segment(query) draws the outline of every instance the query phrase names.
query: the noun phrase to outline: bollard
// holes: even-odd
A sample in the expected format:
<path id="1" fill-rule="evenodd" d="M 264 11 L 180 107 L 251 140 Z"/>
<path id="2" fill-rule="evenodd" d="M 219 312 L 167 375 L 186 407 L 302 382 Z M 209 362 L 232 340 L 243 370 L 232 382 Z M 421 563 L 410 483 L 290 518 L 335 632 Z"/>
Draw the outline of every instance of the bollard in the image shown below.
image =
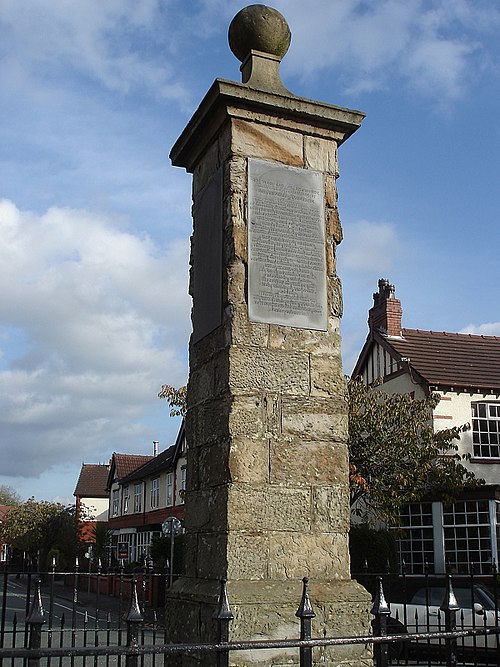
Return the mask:
<path id="1" fill-rule="evenodd" d="M 371 612 L 375 617 L 373 624 L 374 636 L 382 637 L 387 635 L 387 620 L 390 614 L 390 610 L 385 599 L 383 588 L 382 577 L 377 577 L 378 588 L 377 594 Z M 387 667 L 388 663 L 388 642 L 383 642 L 374 645 L 374 655 L 376 667 Z"/>
<path id="2" fill-rule="evenodd" d="M 36 588 L 31 609 L 26 621 L 29 626 L 29 648 L 32 650 L 40 649 L 41 645 L 41 640 L 42 626 L 45 622 L 45 616 L 41 596 L 41 582 L 39 578 L 36 584 Z M 28 667 L 38 667 L 40 663 L 40 658 L 30 657 L 28 660 Z"/>
<path id="3" fill-rule="evenodd" d="M 221 579 L 220 584 L 220 592 L 218 602 L 218 608 L 215 616 L 218 626 L 218 642 L 221 644 L 225 643 L 229 641 L 229 626 L 234 617 L 229 605 L 227 593 L 227 579 Z M 219 651 L 217 654 L 217 667 L 229 667 L 229 651 Z"/>
<path id="4" fill-rule="evenodd" d="M 308 592 L 308 577 L 302 579 L 303 585 L 302 598 L 298 609 L 295 615 L 300 619 L 300 640 L 310 640 L 312 637 L 312 619 L 316 616 L 311 604 Z M 312 647 L 302 647 L 299 649 L 300 661 L 300 667 L 312 667 Z"/>

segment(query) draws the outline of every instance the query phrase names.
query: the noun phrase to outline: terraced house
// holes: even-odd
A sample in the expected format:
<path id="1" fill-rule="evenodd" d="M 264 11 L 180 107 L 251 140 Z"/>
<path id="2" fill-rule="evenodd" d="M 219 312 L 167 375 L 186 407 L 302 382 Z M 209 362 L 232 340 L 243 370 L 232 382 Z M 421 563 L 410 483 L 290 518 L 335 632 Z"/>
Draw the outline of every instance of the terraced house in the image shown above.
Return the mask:
<path id="1" fill-rule="evenodd" d="M 383 382 L 382 389 L 391 393 L 410 393 L 417 399 L 436 391 L 442 398 L 432 417 L 435 430 L 468 423 L 472 427 L 460 437 L 460 453 L 470 455 L 470 461 L 463 463 L 479 477 L 485 480 L 485 485 L 469 492 L 448 507 L 434 500 L 409 505 L 401 518 L 403 536 L 399 541 L 400 555 L 412 573 L 421 573 L 426 560 L 435 572 L 444 572 L 446 561 L 457 572 L 467 571 L 472 562 L 481 574 L 489 571 L 494 561 L 498 566 L 500 554 L 500 337 L 402 328 L 402 303 L 395 297 L 395 287 L 381 278 L 368 319 L 369 333 L 352 375 L 360 375 L 368 385 L 380 378 Z"/>
<path id="2" fill-rule="evenodd" d="M 184 426 L 182 425 L 175 444 L 160 453 L 154 452 L 153 456 L 142 456 L 113 453 L 111 460 L 107 486 L 109 495 L 109 527 L 112 533 L 112 547 L 114 557 L 126 563 L 141 562 L 149 556 L 149 549 L 153 535 L 161 535 L 163 522 L 169 517 L 175 517 L 181 521 L 184 517 L 184 493 L 186 481 L 186 444 Z"/>

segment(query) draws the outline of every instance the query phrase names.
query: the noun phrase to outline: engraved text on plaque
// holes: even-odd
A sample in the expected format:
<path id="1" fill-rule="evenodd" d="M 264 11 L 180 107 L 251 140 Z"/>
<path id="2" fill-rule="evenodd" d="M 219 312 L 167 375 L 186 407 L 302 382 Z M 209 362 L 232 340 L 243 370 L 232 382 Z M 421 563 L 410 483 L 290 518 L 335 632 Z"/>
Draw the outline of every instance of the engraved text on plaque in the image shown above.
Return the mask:
<path id="1" fill-rule="evenodd" d="M 324 186 L 322 173 L 310 170 L 300 169 L 249 158 L 248 169 L 248 255 L 249 261 L 248 276 L 249 284 L 248 295 L 249 317 L 251 321 L 278 324 L 293 327 L 321 330 L 327 330 L 326 260 L 325 255 L 324 208 Z"/>

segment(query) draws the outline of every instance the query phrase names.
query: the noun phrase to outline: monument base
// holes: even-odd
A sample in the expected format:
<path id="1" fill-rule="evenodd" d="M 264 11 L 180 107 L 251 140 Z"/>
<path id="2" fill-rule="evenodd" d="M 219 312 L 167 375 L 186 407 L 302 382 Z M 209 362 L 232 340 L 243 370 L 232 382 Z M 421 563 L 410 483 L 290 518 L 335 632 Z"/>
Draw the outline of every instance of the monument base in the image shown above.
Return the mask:
<path id="1" fill-rule="evenodd" d="M 227 582 L 229 604 L 234 617 L 230 624 L 229 641 L 297 639 L 300 635 L 300 621 L 295 615 L 301 600 L 303 582 L 295 581 L 236 580 Z M 166 620 L 169 640 L 175 643 L 213 643 L 218 640 L 216 615 L 221 582 L 214 580 L 180 578 L 168 592 L 166 607 Z M 310 581 L 309 592 L 315 615 L 312 624 L 312 637 L 333 637 L 362 636 L 366 634 L 366 619 L 369 614 L 370 597 L 366 590 L 353 580 Z M 371 649 L 363 645 L 346 645 L 333 647 L 319 647 L 314 650 L 314 664 L 319 664 L 323 667 L 333 667 L 340 664 L 344 667 L 372 667 L 373 661 Z M 299 664 L 299 649 L 263 649 L 231 652 L 229 664 L 236 667 L 258 666 L 263 667 Z M 168 663 L 180 667 L 206 667 L 217 664 L 216 653 L 182 655 Z"/>

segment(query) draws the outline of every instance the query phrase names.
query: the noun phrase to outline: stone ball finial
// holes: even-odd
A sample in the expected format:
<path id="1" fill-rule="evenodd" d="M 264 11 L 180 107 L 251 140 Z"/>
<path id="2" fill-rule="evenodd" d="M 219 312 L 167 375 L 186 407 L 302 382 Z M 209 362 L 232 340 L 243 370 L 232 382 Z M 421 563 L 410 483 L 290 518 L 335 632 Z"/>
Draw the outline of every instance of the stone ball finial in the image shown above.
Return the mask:
<path id="1" fill-rule="evenodd" d="M 291 39 L 291 33 L 287 22 L 283 15 L 275 9 L 261 4 L 254 4 L 246 7 L 236 14 L 229 27 L 228 39 L 231 52 L 243 63 L 252 50 L 260 51 L 277 57 L 281 60 L 288 50 Z"/>

